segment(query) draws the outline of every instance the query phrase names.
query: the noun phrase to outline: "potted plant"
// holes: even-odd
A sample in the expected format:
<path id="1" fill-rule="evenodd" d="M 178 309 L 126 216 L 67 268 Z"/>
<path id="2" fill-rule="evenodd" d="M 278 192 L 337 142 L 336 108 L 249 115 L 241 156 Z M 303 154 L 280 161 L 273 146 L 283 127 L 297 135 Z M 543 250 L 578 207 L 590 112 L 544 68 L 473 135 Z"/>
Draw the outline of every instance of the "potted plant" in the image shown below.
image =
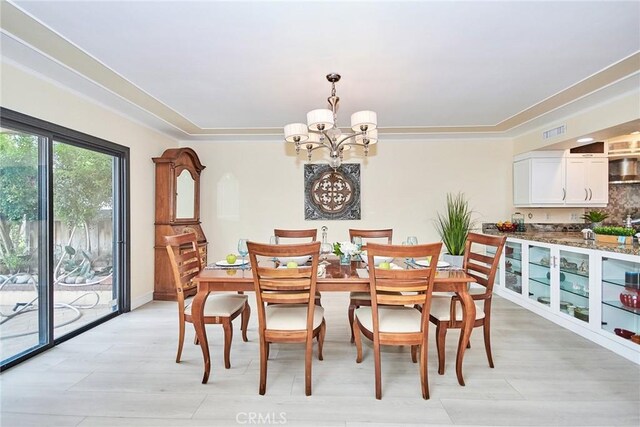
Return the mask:
<path id="1" fill-rule="evenodd" d="M 602 226 L 602 223 L 609 215 L 603 211 L 596 210 L 592 210 L 584 214 L 581 218 L 592 223 L 593 228 Z"/>
<path id="2" fill-rule="evenodd" d="M 631 245 L 633 241 L 633 235 L 635 234 L 635 230 L 632 228 L 628 228 L 617 226 L 604 226 L 600 227 L 595 227 L 593 230 L 596 237 L 596 241 L 604 243 L 615 243 L 622 244 Z"/>
<path id="3" fill-rule="evenodd" d="M 443 259 L 453 265 L 462 267 L 463 255 L 468 234 L 473 225 L 471 218 L 472 211 L 469 207 L 468 202 L 465 198 L 463 192 L 456 195 L 449 193 L 447 195 L 447 206 L 446 213 L 442 214 L 438 213 L 436 222 L 435 223 L 436 229 L 446 247 L 447 253 L 443 255 Z"/>

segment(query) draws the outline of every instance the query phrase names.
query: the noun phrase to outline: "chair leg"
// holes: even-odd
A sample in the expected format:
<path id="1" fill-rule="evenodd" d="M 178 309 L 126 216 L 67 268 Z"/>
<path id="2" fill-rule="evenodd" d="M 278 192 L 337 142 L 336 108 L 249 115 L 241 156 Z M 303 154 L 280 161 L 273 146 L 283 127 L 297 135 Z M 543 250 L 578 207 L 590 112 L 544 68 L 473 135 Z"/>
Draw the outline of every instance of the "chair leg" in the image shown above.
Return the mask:
<path id="1" fill-rule="evenodd" d="M 267 363 L 269 348 L 269 343 L 265 341 L 263 337 L 260 337 L 260 373 L 259 394 L 264 395 L 266 391 L 267 369 Z"/>
<path id="2" fill-rule="evenodd" d="M 353 328 L 354 322 L 354 313 L 356 308 L 357 308 L 354 304 L 350 304 L 348 310 L 348 318 L 349 324 L 351 331 L 351 335 L 350 342 L 354 344 L 354 326 Z"/>
<path id="3" fill-rule="evenodd" d="M 494 363 L 492 357 L 491 345 L 490 340 L 490 324 L 487 318 L 485 318 L 485 322 L 483 324 L 484 341 L 486 353 L 487 355 L 488 361 L 490 368 L 494 368 Z"/>
<path id="4" fill-rule="evenodd" d="M 356 363 L 361 363 L 362 361 L 362 341 L 360 329 L 355 319 L 352 325 L 352 330 L 354 334 L 354 338 L 357 351 Z"/>
<path id="5" fill-rule="evenodd" d="M 324 318 L 320 326 L 320 330 L 318 334 L 318 358 L 319 360 L 323 360 L 323 347 L 326 331 L 326 324 Z"/>
<path id="6" fill-rule="evenodd" d="M 428 349 L 427 341 L 426 337 L 424 341 L 420 348 L 420 373 L 423 399 L 429 399 L 428 375 L 428 371 L 427 367 L 428 363 L 428 357 L 427 359 Z"/>
<path id="7" fill-rule="evenodd" d="M 230 369 L 230 354 L 233 332 L 233 326 L 231 320 L 227 317 L 222 324 L 224 332 L 224 363 L 226 369 Z"/>
<path id="8" fill-rule="evenodd" d="M 416 345 L 412 345 L 411 348 L 411 354 L 413 364 L 418 362 L 417 356 L 419 348 L 418 347 L 420 346 Z"/>
<path id="9" fill-rule="evenodd" d="M 374 350 L 374 356 L 375 378 L 375 389 L 376 399 L 381 400 L 381 362 L 380 345 L 379 341 L 374 334 L 374 340 L 373 344 Z"/>
<path id="10" fill-rule="evenodd" d="M 179 329 L 178 348 L 176 358 L 176 363 L 180 363 L 181 355 L 183 348 L 184 341 L 185 335 L 185 322 L 183 318 L 181 318 L 179 322 Z"/>
<path id="11" fill-rule="evenodd" d="M 267 342 L 266 345 L 266 356 L 268 360 L 269 357 L 270 345 L 271 344 Z"/>
<path id="12" fill-rule="evenodd" d="M 439 322 L 436 327 L 436 344 L 438 355 L 438 373 L 443 376 L 445 369 L 445 344 L 447 329 L 446 322 Z"/>
<path id="13" fill-rule="evenodd" d="M 248 342 L 247 334 L 247 330 L 251 312 L 251 310 L 248 302 L 245 302 L 245 307 L 241 314 L 241 322 L 242 338 L 244 342 Z"/>
<path id="14" fill-rule="evenodd" d="M 312 357 L 313 341 L 313 337 L 308 336 L 306 343 L 305 358 L 305 396 L 311 396 L 312 392 Z"/>

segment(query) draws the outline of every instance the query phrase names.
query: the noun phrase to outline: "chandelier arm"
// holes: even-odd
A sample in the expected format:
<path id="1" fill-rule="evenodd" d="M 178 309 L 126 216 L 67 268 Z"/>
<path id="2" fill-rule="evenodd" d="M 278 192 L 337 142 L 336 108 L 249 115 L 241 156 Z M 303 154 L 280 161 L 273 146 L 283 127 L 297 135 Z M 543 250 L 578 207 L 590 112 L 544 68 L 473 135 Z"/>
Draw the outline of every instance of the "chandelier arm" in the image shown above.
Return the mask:
<path id="1" fill-rule="evenodd" d="M 352 142 L 345 142 L 348 140 L 353 138 L 354 139 L 358 136 L 363 134 L 365 132 L 357 132 L 355 133 L 347 134 L 336 143 L 336 148 L 339 148 L 344 145 L 360 145 L 354 141 Z"/>

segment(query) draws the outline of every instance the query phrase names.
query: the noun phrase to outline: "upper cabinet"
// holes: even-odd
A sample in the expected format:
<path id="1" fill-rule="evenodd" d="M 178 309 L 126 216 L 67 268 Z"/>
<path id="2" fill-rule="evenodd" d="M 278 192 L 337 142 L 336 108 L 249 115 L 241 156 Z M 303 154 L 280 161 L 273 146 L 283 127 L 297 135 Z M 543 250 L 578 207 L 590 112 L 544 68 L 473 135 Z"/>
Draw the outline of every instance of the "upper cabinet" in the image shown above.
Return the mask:
<path id="1" fill-rule="evenodd" d="M 536 158 L 531 155 L 535 153 L 528 153 L 518 156 L 514 159 L 513 174 L 514 206 L 544 206 L 563 205 L 566 199 L 565 180 L 565 164 L 562 152 L 535 152 Z"/>
<path id="2" fill-rule="evenodd" d="M 578 206 L 585 206 L 586 202 L 590 206 L 603 204 L 607 204 L 608 200 L 608 158 L 604 156 L 595 157 L 586 155 L 582 157 L 566 157 L 566 191 L 567 189 L 566 203 Z"/>
<path id="3" fill-rule="evenodd" d="M 567 154 L 563 151 L 549 151 L 525 153 L 514 158 L 513 173 L 513 193 L 515 206 L 544 207 L 552 207 L 573 206 L 578 207 L 605 206 L 608 201 L 608 160 L 605 155 L 583 154 Z"/>

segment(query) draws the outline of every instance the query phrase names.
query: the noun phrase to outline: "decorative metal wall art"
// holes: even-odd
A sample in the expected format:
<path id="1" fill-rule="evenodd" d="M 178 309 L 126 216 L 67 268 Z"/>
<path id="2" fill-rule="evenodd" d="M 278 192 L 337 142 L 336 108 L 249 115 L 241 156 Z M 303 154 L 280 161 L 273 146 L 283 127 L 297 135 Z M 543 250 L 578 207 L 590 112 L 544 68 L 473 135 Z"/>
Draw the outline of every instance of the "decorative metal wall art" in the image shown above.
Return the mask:
<path id="1" fill-rule="evenodd" d="M 325 164 L 304 164 L 305 207 L 305 220 L 361 220 L 361 212 L 360 193 L 361 189 L 360 164 L 343 164 L 337 171 Z"/>

